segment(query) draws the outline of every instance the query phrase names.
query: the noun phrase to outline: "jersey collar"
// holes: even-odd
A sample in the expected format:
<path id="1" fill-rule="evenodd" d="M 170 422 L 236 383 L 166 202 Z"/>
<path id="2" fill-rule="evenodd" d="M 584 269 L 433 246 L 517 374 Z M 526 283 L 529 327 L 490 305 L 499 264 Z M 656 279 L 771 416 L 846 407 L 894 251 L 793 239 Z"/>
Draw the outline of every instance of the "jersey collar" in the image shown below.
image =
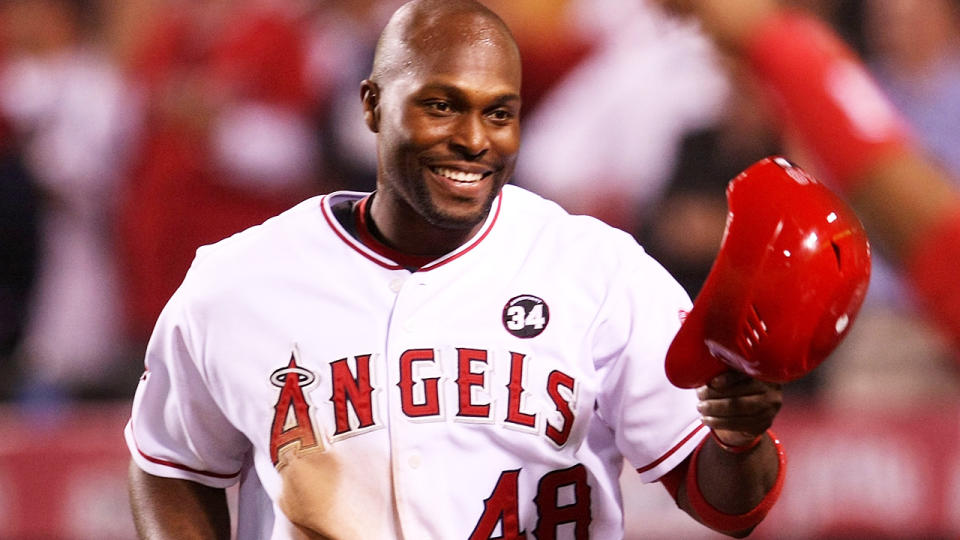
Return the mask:
<path id="1" fill-rule="evenodd" d="M 503 194 L 502 189 L 496 198 L 490 213 L 479 231 L 469 240 L 455 250 L 436 259 L 404 254 L 380 242 L 370 233 L 366 223 L 365 205 L 369 194 L 365 193 L 342 191 L 325 195 L 321 200 L 321 210 L 326 221 L 337 236 L 345 243 L 370 261 L 390 270 L 411 269 L 421 272 L 429 271 L 455 260 L 470 251 L 486 238 L 497 219 L 501 209 Z M 333 215 L 331 205 L 345 196 L 358 201 L 359 212 L 355 212 L 357 237 L 346 230 Z"/>
<path id="2" fill-rule="evenodd" d="M 370 230 L 370 224 L 368 212 L 371 196 L 367 195 L 357 202 L 353 210 L 357 240 L 371 250 L 391 260 L 408 269 L 421 269 L 436 259 L 433 257 L 412 255 L 406 254 L 394 249 L 378 240 Z"/>

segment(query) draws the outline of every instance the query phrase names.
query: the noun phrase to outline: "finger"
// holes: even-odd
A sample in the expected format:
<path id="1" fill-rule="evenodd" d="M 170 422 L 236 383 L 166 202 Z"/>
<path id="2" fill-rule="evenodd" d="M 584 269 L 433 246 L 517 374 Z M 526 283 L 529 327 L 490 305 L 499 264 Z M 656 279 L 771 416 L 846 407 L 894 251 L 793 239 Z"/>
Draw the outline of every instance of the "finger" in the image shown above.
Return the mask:
<path id="1" fill-rule="evenodd" d="M 756 380 L 742 372 L 734 370 L 728 370 L 712 378 L 707 384 L 707 386 L 716 389 L 721 389 L 744 384 Z"/>
<path id="2" fill-rule="evenodd" d="M 706 416 L 728 417 L 758 415 L 775 415 L 783 405 L 779 394 L 769 393 L 763 393 L 729 398 L 700 400 L 697 405 L 697 409 L 700 414 Z"/>
<path id="3" fill-rule="evenodd" d="M 760 381 L 745 375 L 734 372 L 727 372 L 712 379 L 708 384 L 698 388 L 697 393 L 700 400 L 743 396 L 757 394 L 764 394 L 771 391 L 779 392 L 781 387 L 779 384 Z"/>

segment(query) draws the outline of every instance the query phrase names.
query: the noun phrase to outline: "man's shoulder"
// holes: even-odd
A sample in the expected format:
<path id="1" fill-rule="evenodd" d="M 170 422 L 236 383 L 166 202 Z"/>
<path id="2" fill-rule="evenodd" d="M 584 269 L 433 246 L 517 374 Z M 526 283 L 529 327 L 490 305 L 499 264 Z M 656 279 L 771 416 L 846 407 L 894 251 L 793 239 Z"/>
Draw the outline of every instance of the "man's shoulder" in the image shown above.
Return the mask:
<path id="1" fill-rule="evenodd" d="M 199 247 L 182 286 L 196 294 L 200 288 L 206 291 L 199 296 L 226 288 L 252 286 L 262 287 L 263 283 L 294 275 L 318 264 L 318 260 L 330 260 L 329 251 L 342 243 L 338 238 L 331 209 L 331 201 L 353 196 L 346 192 L 338 192 L 309 198 L 260 224 L 247 228 L 217 242 Z"/>
<path id="2" fill-rule="evenodd" d="M 316 196 L 303 201 L 285 211 L 270 218 L 261 223 L 237 232 L 232 235 L 214 243 L 201 246 L 197 249 L 194 265 L 203 264 L 213 264 L 222 259 L 230 259 L 233 263 L 239 258 L 263 259 L 264 249 L 269 251 L 309 233 L 322 220 L 321 205 L 325 196 Z"/>
<path id="3" fill-rule="evenodd" d="M 330 255 L 342 243 L 333 229 L 329 198 L 334 194 L 314 196 L 259 224 L 236 233 L 215 243 L 200 247 L 182 282 L 170 302 L 203 328 L 207 329 L 221 321 L 274 304 L 278 298 L 290 298 L 299 283 L 314 287 L 334 286 L 319 277 L 344 258 Z"/>
<path id="4" fill-rule="evenodd" d="M 505 217 L 503 241 L 499 246 L 501 255 L 532 266 L 537 273 L 547 268 L 550 276 L 568 283 L 576 283 L 581 290 L 592 288 L 601 298 L 610 287 L 627 287 L 655 294 L 663 293 L 683 298 L 682 291 L 666 270 L 643 249 L 634 236 L 591 216 L 570 214 L 557 204 L 521 188 L 513 187 L 504 191 L 503 205 Z"/>
<path id="5" fill-rule="evenodd" d="M 560 205 L 526 188 L 513 184 L 507 184 L 502 189 L 502 194 L 505 201 L 509 201 L 509 206 L 524 213 L 533 212 L 540 214 L 553 214 L 558 215 L 567 213 Z"/>
<path id="6" fill-rule="evenodd" d="M 637 245 L 635 239 L 627 233 L 591 216 L 571 214 L 560 205 L 529 190 L 515 185 L 508 185 L 503 188 L 506 219 L 516 222 L 527 221 L 526 230 L 537 230 L 539 236 L 547 235 L 560 237 L 566 240 L 580 244 L 588 239 L 594 239 L 589 243 L 604 245 L 609 243 L 621 246 L 625 243 Z"/>

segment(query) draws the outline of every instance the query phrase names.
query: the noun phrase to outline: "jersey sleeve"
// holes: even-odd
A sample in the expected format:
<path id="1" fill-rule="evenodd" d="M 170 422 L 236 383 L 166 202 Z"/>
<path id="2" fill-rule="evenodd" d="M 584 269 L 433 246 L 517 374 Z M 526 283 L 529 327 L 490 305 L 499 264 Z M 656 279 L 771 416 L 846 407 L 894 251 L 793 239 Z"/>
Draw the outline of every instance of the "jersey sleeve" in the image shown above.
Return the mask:
<path id="1" fill-rule="evenodd" d="M 144 471 L 157 476 L 190 480 L 212 487 L 228 487 L 238 480 L 249 444 L 245 437 L 226 418 L 208 390 L 198 352 L 201 348 L 193 341 L 185 294 L 182 286 L 161 313 L 147 348 L 144 374 L 141 378 L 133 402 L 132 415 L 125 428 L 125 438 L 134 462 Z"/>
<path id="2" fill-rule="evenodd" d="M 667 350 L 680 325 L 682 313 L 690 311 L 691 303 L 685 291 L 663 268 L 637 246 L 633 247 L 614 279 L 600 317 L 594 337 L 595 363 L 603 381 L 603 390 L 598 397 L 598 414 L 614 432 L 617 447 L 639 474 L 644 482 L 655 481 L 686 458 L 709 431 L 700 421 L 695 390 L 676 388 L 666 378 L 664 363 Z"/>

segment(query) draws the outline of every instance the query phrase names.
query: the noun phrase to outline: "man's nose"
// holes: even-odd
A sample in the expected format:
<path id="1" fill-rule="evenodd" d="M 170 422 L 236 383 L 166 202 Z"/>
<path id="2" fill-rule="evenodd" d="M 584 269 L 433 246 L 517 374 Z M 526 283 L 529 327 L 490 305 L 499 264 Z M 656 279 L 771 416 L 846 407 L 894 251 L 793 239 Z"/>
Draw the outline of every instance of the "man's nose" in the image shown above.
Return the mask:
<path id="1" fill-rule="evenodd" d="M 471 159 L 478 159 L 489 149 L 489 140 L 484 119 L 480 114 L 464 114 L 457 124 L 456 129 L 451 140 L 451 144 L 459 151 L 467 157 Z"/>

